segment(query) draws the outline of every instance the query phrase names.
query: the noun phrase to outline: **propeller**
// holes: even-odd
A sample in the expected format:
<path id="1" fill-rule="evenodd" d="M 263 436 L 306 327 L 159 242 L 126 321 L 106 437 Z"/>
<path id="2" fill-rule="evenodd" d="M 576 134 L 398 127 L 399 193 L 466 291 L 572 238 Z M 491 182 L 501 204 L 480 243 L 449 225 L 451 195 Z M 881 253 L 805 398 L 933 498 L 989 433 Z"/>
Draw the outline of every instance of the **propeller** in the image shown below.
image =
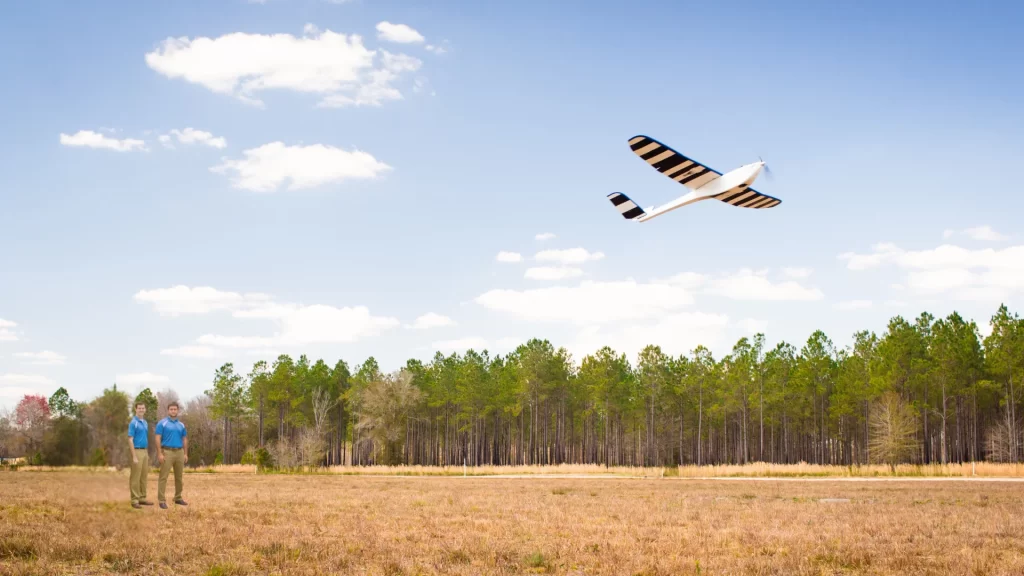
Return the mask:
<path id="1" fill-rule="evenodd" d="M 763 169 L 765 175 L 767 180 L 771 181 L 773 178 L 772 172 L 766 162 L 765 164 L 763 160 L 759 155 L 759 161 L 760 161 L 764 164 Z"/>

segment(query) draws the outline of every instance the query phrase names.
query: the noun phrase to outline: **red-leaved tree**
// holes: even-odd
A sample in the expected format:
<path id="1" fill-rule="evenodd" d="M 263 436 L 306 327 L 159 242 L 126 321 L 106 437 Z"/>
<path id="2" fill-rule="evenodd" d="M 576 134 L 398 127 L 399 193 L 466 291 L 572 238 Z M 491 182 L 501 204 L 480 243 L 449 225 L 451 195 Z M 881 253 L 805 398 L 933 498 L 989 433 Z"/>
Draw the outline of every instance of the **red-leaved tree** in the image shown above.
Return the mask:
<path id="1" fill-rule="evenodd" d="M 15 423 L 27 440 L 27 448 L 31 454 L 40 448 L 49 422 L 50 409 L 45 397 L 41 395 L 31 395 L 25 394 L 15 409 Z"/>

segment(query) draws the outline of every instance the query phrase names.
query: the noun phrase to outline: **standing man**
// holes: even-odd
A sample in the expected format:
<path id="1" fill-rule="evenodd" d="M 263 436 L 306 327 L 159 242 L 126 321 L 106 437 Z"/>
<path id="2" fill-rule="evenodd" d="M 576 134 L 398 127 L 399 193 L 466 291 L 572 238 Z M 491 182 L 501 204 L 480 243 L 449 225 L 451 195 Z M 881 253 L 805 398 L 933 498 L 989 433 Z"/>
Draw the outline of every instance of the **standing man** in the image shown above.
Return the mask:
<path id="1" fill-rule="evenodd" d="M 135 406 L 135 415 L 130 422 L 128 428 L 128 435 L 132 458 L 130 478 L 131 507 L 138 509 L 145 505 L 149 506 L 153 503 L 146 500 L 148 475 L 149 471 L 148 438 L 148 423 L 144 418 L 146 411 L 146 405 L 138 401 Z"/>
<path id="2" fill-rule="evenodd" d="M 167 410 L 168 416 L 158 422 L 155 429 L 155 435 L 158 453 L 158 459 L 161 465 L 158 484 L 158 497 L 160 508 L 167 509 L 165 494 L 167 478 L 172 466 L 174 471 L 175 490 L 174 503 L 178 505 L 187 506 L 188 504 L 182 499 L 183 467 L 188 460 L 188 442 L 186 428 L 177 418 L 179 407 L 177 402 L 169 402 Z"/>

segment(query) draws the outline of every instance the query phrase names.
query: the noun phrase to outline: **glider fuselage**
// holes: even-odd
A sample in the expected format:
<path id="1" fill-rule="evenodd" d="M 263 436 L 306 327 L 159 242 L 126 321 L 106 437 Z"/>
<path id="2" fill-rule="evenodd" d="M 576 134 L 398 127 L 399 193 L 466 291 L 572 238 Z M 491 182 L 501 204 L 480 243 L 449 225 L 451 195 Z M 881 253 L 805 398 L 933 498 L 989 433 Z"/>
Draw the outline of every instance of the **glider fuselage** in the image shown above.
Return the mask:
<path id="1" fill-rule="evenodd" d="M 643 222 L 689 204 L 708 199 L 714 196 L 743 185 L 749 185 L 757 178 L 765 163 L 760 161 L 741 166 L 674 200 L 661 206 L 654 208 L 634 220 Z"/>

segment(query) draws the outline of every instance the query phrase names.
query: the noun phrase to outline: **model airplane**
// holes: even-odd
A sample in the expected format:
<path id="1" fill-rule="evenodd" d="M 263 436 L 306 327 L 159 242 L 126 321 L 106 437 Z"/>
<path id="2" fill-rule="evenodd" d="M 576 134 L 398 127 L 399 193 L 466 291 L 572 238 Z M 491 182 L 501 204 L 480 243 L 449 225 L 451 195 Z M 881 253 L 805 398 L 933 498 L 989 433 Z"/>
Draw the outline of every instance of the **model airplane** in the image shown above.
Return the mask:
<path id="1" fill-rule="evenodd" d="M 765 166 L 764 162 L 760 161 L 742 166 L 724 174 L 683 155 L 669 147 L 647 136 L 639 135 L 629 140 L 632 151 L 661 173 L 691 190 L 690 192 L 660 207 L 650 207 L 646 212 L 622 192 L 614 192 L 608 196 L 611 202 L 626 219 L 644 222 L 683 206 L 704 200 L 716 199 L 735 206 L 747 208 L 770 208 L 780 204 L 781 200 L 761 193 L 750 187 Z"/>

